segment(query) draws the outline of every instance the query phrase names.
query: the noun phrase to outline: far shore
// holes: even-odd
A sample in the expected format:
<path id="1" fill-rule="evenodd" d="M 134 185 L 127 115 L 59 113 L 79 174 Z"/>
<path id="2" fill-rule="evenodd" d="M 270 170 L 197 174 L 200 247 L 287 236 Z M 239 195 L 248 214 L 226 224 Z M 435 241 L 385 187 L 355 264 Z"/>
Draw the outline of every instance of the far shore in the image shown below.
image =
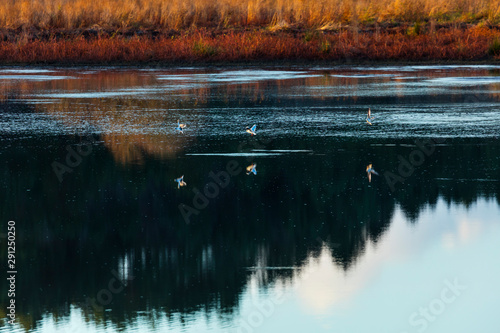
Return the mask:
<path id="1" fill-rule="evenodd" d="M 493 26 L 465 25 L 419 26 L 409 25 L 381 26 L 344 26 L 333 30 L 279 29 L 272 31 L 264 28 L 228 29 L 203 28 L 178 31 L 135 30 L 109 31 L 92 29 L 47 31 L 31 30 L 17 31 L 0 30 L 3 39 L 0 43 L 0 66 L 44 66 L 93 66 L 162 67 L 195 66 L 199 67 L 216 66 L 300 66 L 369 65 L 439 64 L 496 64 L 500 58 L 500 30 Z"/>
<path id="2" fill-rule="evenodd" d="M 13 69 L 27 68 L 50 69 L 76 69 L 81 68 L 104 69 L 122 69 L 126 70 L 147 69 L 196 69 L 207 70 L 230 69 L 235 68 L 242 69 L 249 69 L 256 68 L 263 69 L 268 68 L 291 69 L 319 69 L 323 68 L 327 69 L 331 68 L 348 69 L 354 67 L 380 67 L 381 71 L 385 67 L 428 66 L 500 66 L 500 61 L 496 60 L 473 60 L 465 61 L 443 60 L 436 61 L 432 60 L 396 61 L 358 61 L 354 60 L 344 61 L 329 61 L 319 60 L 297 61 L 269 60 L 271 61 L 221 62 L 206 62 L 202 61 L 192 62 L 125 62 L 74 62 L 48 63 L 44 62 L 34 63 L 0 63 L 0 69 Z"/>

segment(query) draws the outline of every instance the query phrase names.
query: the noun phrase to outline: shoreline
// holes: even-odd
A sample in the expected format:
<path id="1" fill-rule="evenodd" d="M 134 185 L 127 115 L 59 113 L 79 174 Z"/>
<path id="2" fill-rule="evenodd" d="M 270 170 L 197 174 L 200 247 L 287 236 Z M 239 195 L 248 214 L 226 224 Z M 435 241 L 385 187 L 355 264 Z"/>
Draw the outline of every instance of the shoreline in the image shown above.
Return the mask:
<path id="1" fill-rule="evenodd" d="M 497 63 L 500 59 L 500 30 L 483 26 L 443 27 L 437 30 L 425 26 L 417 29 L 413 26 L 401 26 L 385 30 L 375 29 L 361 29 L 350 27 L 338 31 L 290 30 L 270 31 L 265 29 L 249 30 L 233 30 L 202 29 L 186 31 L 180 34 L 135 34 L 128 36 L 107 35 L 98 37 L 92 36 L 36 38 L 28 34 L 22 34 L 13 39 L 0 41 L 0 66 L 57 66 L 61 67 L 88 66 L 152 67 L 164 68 L 188 66 L 192 67 L 291 66 L 326 66 L 430 64 L 486 64 Z"/>
<path id="2" fill-rule="evenodd" d="M 392 66 L 397 67 L 420 66 L 497 66 L 500 68 L 500 60 L 470 60 L 466 61 L 448 60 L 440 60 L 436 61 L 432 60 L 396 61 L 369 61 L 331 62 L 318 60 L 302 61 L 264 61 L 234 62 L 186 62 L 172 63 L 168 64 L 163 62 L 125 63 L 114 62 L 112 63 L 86 63 L 82 62 L 68 63 L 0 63 L 0 69 L 33 68 L 47 69 L 56 68 L 64 69 L 81 68 L 93 68 L 97 69 L 102 68 L 131 69 L 217 69 L 246 68 L 250 69 L 256 67 L 261 68 L 282 68 L 299 69 L 304 68 L 315 69 L 319 69 L 363 67 L 387 67 Z"/>

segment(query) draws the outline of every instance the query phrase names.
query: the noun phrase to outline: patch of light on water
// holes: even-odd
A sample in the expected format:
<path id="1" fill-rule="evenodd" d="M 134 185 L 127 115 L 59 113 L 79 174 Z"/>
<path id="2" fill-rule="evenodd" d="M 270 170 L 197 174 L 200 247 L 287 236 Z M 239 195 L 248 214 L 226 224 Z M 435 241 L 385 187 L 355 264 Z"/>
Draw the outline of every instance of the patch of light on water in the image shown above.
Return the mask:
<path id="1" fill-rule="evenodd" d="M 321 77 L 322 75 L 311 72 L 291 71 L 251 70 L 240 70 L 238 71 L 228 71 L 217 73 L 200 73 L 180 75 L 158 75 L 156 79 L 175 81 L 179 80 L 184 81 L 192 81 L 199 82 L 197 81 L 214 82 L 224 82 L 228 83 L 237 82 L 249 82 L 267 80 L 280 80 L 304 78 L 317 77 Z"/>
<path id="2" fill-rule="evenodd" d="M 29 69 L 19 68 L 16 68 L 12 69 L 0 69 L 0 73 L 10 73 L 29 74 L 48 73 L 52 73 L 57 71 L 53 70 L 43 69 Z"/>
<path id="3" fill-rule="evenodd" d="M 50 98 L 60 98 L 58 99 L 67 98 L 104 98 L 124 96 L 133 95 L 139 95 L 144 93 L 144 91 L 110 91 L 108 92 L 96 92 L 74 93 L 63 93 L 41 94 L 37 95 L 37 97 Z"/>
<path id="4" fill-rule="evenodd" d="M 40 75 L 0 75 L 0 80 L 12 80 L 33 81 L 39 81 L 58 80 L 75 79 L 75 77 L 66 76 L 62 76 Z"/>
<path id="5" fill-rule="evenodd" d="M 266 150 L 254 149 L 251 151 L 260 152 L 271 152 L 288 153 L 311 153 L 314 151 L 312 150 L 288 150 L 284 149 L 272 150 Z"/>
<path id="6" fill-rule="evenodd" d="M 274 156 L 283 155 L 280 153 L 189 153 L 185 155 L 192 156 L 230 156 L 237 157 L 256 156 Z"/>
<path id="7" fill-rule="evenodd" d="M 168 98 L 170 99 L 175 96 L 170 93 L 171 92 L 186 89 L 192 89 L 198 86 L 191 84 L 185 84 L 181 85 L 178 84 L 174 85 L 166 85 L 159 88 L 157 87 L 149 87 L 145 88 L 139 87 L 128 88 L 116 90 L 104 91 L 76 92 L 67 92 L 45 93 L 34 95 L 34 97 L 44 98 L 67 99 L 81 99 L 104 98 L 108 98 L 126 96 L 132 96 L 143 99 L 150 99 L 159 94 L 169 92 Z"/>
<path id="8" fill-rule="evenodd" d="M 334 77 L 343 78 L 369 78 L 388 77 L 394 77 L 397 75 L 395 74 L 354 74 L 350 75 L 340 74 L 333 74 L 330 76 Z"/>
<path id="9" fill-rule="evenodd" d="M 480 69 L 500 69 L 500 65 L 414 65 L 410 66 L 379 66 L 381 67 L 373 66 L 356 66 L 351 69 L 362 71 L 386 71 L 407 72 L 429 70 L 444 70 L 465 69 L 469 69 L 473 70 Z"/>
<path id="10" fill-rule="evenodd" d="M 444 77 L 440 78 L 435 78 L 424 81 L 424 82 L 441 85 L 448 86 L 461 85 L 470 86 L 481 85 L 496 84 L 500 83 L 500 77 Z"/>

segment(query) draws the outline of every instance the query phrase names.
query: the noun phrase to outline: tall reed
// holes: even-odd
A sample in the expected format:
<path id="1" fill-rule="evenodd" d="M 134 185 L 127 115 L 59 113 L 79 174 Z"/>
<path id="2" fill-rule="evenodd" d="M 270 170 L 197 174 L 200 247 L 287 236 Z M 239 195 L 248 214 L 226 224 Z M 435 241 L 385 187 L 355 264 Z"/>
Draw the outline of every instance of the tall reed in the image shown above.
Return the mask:
<path id="1" fill-rule="evenodd" d="M 67 29 L 96 27 L 109 28 L 143 28 L 176 29 L 192 27 L 237 27 L 260 26 L 283 21 L 291 25 L 308 28 L 315 28 L 335 23 L 408 22 L 435 20 L 439 22 L 485 22 L 490 24 L 500 22 L 500 0 L 276 0 L 1 0 L 0 5 L 0 28 L 16 29 L 22 27 L 28 28 L 33 27 L 43 29 L 63 28 Z"/>

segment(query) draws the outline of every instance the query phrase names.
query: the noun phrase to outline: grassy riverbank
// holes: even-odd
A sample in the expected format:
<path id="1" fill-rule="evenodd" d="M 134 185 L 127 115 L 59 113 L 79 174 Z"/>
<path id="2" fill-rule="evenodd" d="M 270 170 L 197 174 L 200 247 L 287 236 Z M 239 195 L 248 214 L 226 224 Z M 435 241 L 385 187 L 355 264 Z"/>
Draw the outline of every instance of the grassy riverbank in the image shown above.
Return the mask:
<path id="1" fill-rule="evenodd" d="M 192 63 L 250 63 L 287 61 L 292 62 L 308 62 L 315 61 L 339 63 L 348 62 L 362 62 L 405 61 L 409 62 L 442 61 L 494 61 L 500 56 L 500 32 L 496 28 L 473 26 L 445 26 L 438 28 L 427 25 L 413 25 L 382 28 L 374 27 L 361 29 L 348 27 L 333 31 L 303 30 L 282 29 L 274 31 L 267 29 L 193 29 L 186 31 L 168 31 L 164 32 L 152 30 L 126 31 L 121 32 L 101 30 L 61 31 L 44 36 L 38 36 L 32 32 L 20 36 L 11 32 L 4 32 L 5 39 L 0 44 L 0 63 L 4 64 L 148 64 L 155 63 L 169 65 Z"/>
<path id="2" fill-rule="evenodd" d="M 0 64 L 129 64 L 133 65 L 156 64 L 242 63 L 309 62 L 380 62 L 407 61 L 411 62 L 446 61 L 495 61 L 500 54 L 500 0 L 459 0 L 455 1 L 415 0 L 242 0 L 238 1 L 220 0 L 122 0 L 5 0 L 0 5 Z"/>

